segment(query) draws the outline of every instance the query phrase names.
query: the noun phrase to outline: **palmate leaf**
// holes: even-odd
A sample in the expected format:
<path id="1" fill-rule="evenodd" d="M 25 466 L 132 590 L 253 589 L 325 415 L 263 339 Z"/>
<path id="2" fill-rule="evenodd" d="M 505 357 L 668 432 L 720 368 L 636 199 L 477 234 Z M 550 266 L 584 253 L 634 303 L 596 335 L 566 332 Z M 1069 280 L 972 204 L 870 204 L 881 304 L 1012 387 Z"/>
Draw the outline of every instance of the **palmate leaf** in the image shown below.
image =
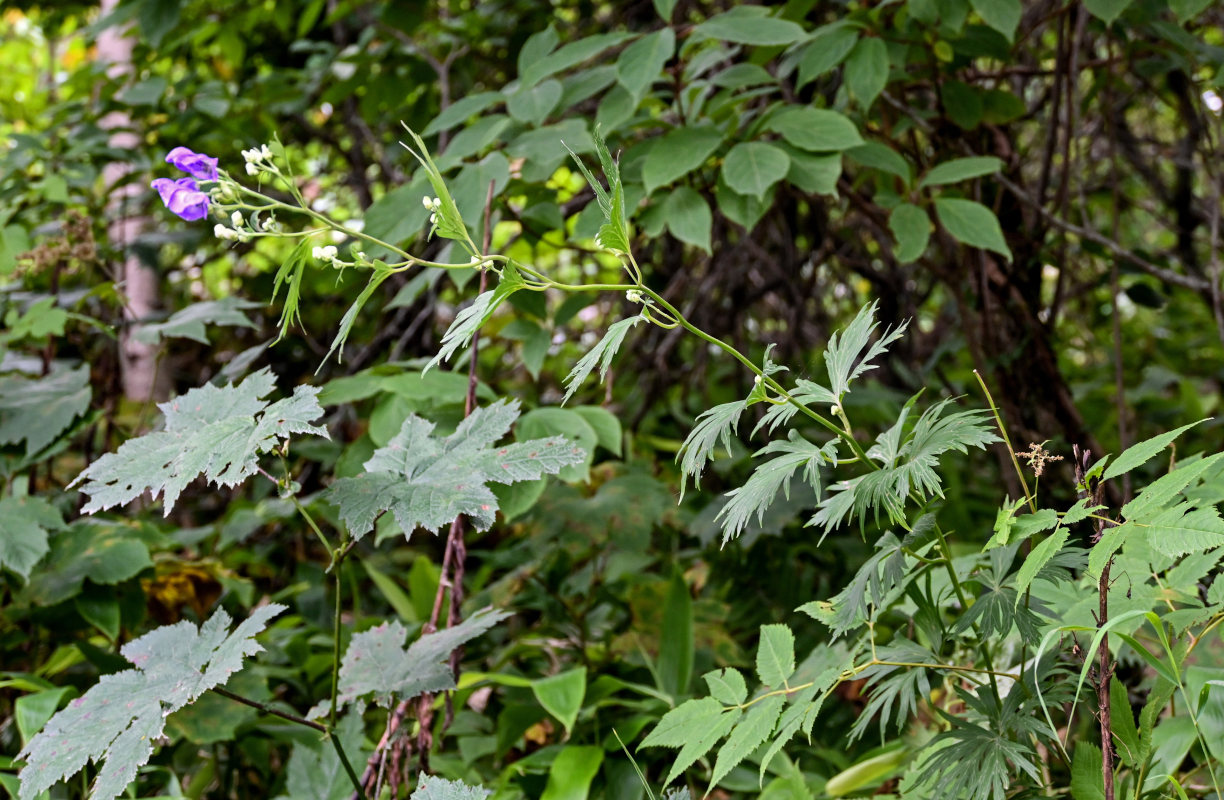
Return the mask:
<path id="1" fill-rule="evenodd" d="M 381 706 L 389 708 L 394 704 L 426 693 L 455 689 L 455 677 L 447 662 L 452 652 L 508 617 L 509 613 L 487 608 L 476 612 L 462 623 L 421 637 L 405 648 L 406 629 L 397 621 L 382 624 L 370 630 L 354 635 L 345 653 L 339 672 L 337 703 L 339 707 L 370 696 Z M 314 718 L 325 714 L 329 704 L 325 701 L 312 709 L 307 717 Z"/>
<path id="2" fill-rule="evenodd" d="M 937 709 L 953 727 L 932 740 L 920 765 L 922 770 L 917 779 L 918 784 L 933 788 L 940 797 L 971 797 L 1004 800 L 1013 784 L 1012 775 L 1013 768 L 1021 770 L 1034 781 L 1041 782 L 1041 776 L 1034 763 L 1034 751 L 1022 738 L 984 727 Z"/>
<path id="3" fill-rule="evenodd" d="M 153 752 L 154 742 L 163 733 L 166 716 L 192 702 L 209 689 L 223 685 L 243 664 L 243 659 L 262 650 L 253 638 L 285 607 L 274 603 L 258 609 L 229 633 L 230 617 L 220 609 L 199 628 L 187 621 L 157 629 L 123 646 L 122 653 L 136 668 L 103 676 L 95 686 L 52 717 L 41 732 L 32 738 L 19 756 L 28 763 L 21 773 L 19 800 L 31 800 L 58 781 L 69 778 L 91 762 L 102 764 L 90 795 L 95 800 L 111 800 L 121 794 Z"/>
<path id="4" fill-rule="evenodd" d="M 165 338 L 187 338 L 203 344 L 209 344 L 205 325 L 218 325 L 257 328 L 243 311 L 259 307 L 258 303 L 242 300 L 234 295 L 220 300 L 195 303 L 175 313 L 163 322 L 141 326 L 135 329 L 132 339 L 145 344 L 155 345 Z"/>
<path id="5" fill-rule="evenodd" d="M 25 496 L 21 497 L 7 497 L 0 499 L 0 569 L 8 569 L 27 580 L 34 565 L 49 551 L 48 530 L 60 530 L 65 526 L 60 512 L 42 498 Z"/>
<path id="6" fill-rule="evenodd" d="M 481 787 L 468 785 L 460 781 L 448 780 L 422 773 L 419 779 L 417 789 L 411 794 L 411 800 L 483 800 L 489 795 L 488 791 Z"/>
<path id="7" fill-rule="evenodd" d="M 322 415 L 315 387 L 298 386 L 292 396 L 270 404 L 261 399 L 274 389 L 274 377 L 266 368 L 251 375 L 237 386 L 203 386 L 159 405 L 165 416 L 165 429 L 126 441 L 116 452 L 103 455 L 73 480 L 73 485 L 85 481 L 80 490 L 91 498 L 82 510 L 90 513 L 129 502 L 148 490 L 153 498 L 164 495 L 164 512 L 167 516 L 183 489 L 199 475 L 220 486 L 236 486 L 256 471 L 258 456 L 273 449 L 293 434 L 306 433 L 329 437 L 325 429 L 309 424 Z"/>
<path id="8" fill-rule="evenodd" d="M 25 441 L 27 454 L 32 455 L 49 445 L 69 427 L 73 420 L 87 411 L 91 400 L 90 371 L 86 365 L 74 370 L 59 370 L 43 378 L 0 377 L 0 445 Z"/>
<path id="9" fill-rule="evenodd" d="M 830 337 L 826 350 L 826 365 L 832 394 L 840 401 L 852 381 L 875 366 L 870 361 L 887 351 L 888 346 L 903 335 L 909 322 L 904 322 L 894 328 L 887 329 L 874 343 L 869 340 L 880 323 L 874 319 L 878 303 L 873 302 L 861 309 L 852 322 L 843 330 Z"/>
<path id="10" fill-rule="evenodd" d="M 695 484 L 699 482 L 700 476 L 707 462 L 713 459 L 714 451 L 720 440 L 725 448 L 730 448 L 731 436 L 736 432 L 739 419 L 747 405 L 746 399 L 717 405 L 705 411 L 698 417 L 695 425 L 686 438 L 677 456 L 681 463 L 682 477 L 682 495 L 688 478 L 693 478 Z"/>
<path id="11" fill-rule="evenodd" d="M 305 797 L 314 800 L 346 800 L 353 793 L 353 787 L 334 746 L 322 737 L 312 741 L 299 741 L 295 744 L 286 769 L 286 793 L 277 800 L 298 800 Z M 360 764 L 368 755 L 369 749 L 362 746 L 365 739 L 361 714 L 354 711 L 340 718 L 333 731 L 348 757 Z"/>
<path id="12" fill-rule="evenodd" d="M 323 496 L 340 510 L 340 515 L 353 536 L 359 538 L 371 531 L 380 514 L 390 511 L 407 537 L 418 527 L 434 531 L 462 514 L 468 516 L 478 529 L 487 529 L 494 521 L 499 502 L 487 484 L 507 484 L 535 480 L 547 474 L 557 474 L 563 467 L 584 462 L 585 453 L 562 435 L 494 447 L 519 416 L 519 402 L 503 400 L 473 411 L 449 437 L 433 437 L 434 424 L 412 414 L 405 420 L 399 433 L 365 463 L 365 472 L 359 476 L 337 480 Z"/>
<path id="13" fill-rule="evenodd" d="M 918 667 L 897 667 L 886 663 L 867 667 L 858 677 L 866 679 L 865 693 L 869 695 L 869 701 L 850 730 L 849 738 L 852 742 L 864 734 L 878 714 L 881 739 L 885 736 L 890 720 L 895 719 L 898 729 L 916 713 L 918 700 L 930 695 L 930 686 L 926 669 Z M 914 641 L 899 639 L 889 645 L 877 648 L 875 657 L 881 661 L 907 663 L 938 663 L 938 659 L 930 651 Z"/>

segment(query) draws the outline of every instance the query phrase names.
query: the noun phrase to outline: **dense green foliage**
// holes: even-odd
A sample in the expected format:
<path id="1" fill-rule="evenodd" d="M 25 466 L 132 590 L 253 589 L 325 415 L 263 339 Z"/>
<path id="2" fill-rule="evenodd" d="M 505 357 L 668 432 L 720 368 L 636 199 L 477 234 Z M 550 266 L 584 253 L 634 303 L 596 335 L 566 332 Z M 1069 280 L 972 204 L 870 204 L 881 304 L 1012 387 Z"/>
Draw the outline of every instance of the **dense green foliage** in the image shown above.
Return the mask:
<path id="1" fill-rule="evenodd" d="M 128 0 L 96 6 L 24 1 L 5 7 L 0 52 L 0 785 L 13 797 L 371 798 L 576 800 L 714 797 L 1220 797 L 1224 774 L 1224 466 L 1216 422 L 1224 364 L 1220 245 L 1224 8 L 1195 0 L 911 0 L 895 3 L 415 3 Z M 176 198 L 166 178 L 198 181 Z"/>

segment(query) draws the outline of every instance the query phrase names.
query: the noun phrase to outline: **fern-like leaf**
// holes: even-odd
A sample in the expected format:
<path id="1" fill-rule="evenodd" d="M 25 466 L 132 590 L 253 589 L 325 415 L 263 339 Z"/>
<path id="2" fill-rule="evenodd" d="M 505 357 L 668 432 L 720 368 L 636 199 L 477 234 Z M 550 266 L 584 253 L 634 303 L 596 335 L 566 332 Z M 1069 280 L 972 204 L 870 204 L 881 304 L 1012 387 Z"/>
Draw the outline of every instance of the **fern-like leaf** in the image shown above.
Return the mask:
<path id="1" fill-rule="evenodd" d="M 878 303 L 873 302 L 861 309 L 852 322 L 843 330 L 831 336 L 826 349 L 826 364 L 832 396 L 839 403 L 849 388 L 851 382 L 875 366 L 871 361 L 888 350 L 888 346 L 903 335 L 909 322 L 904 322 L 894 328 L 887 329 L 875 342 L 871 342 L 871 337 L 880 324 L 875 318 Z"/>
<path id="2" fill-rule="evenodd" d="M 440 350 L 425 368 L 425 373 L 438 364 L 450 359 L 459 348 L 468 344 L 476 333 L 488 320 L 507 297 L 525 287 L 526 283 L 511 262 L 507 262 L 502 272 L 497 286 L 478 295 L 471 304 L 459 312 L 443 336 Z"/>
<path id="3" fill-rule="evenodd" d="M 434 531 L 463 513 L 481 530 L 493 524 L 499 502 L 487 484 L 510 484 L 539 478 L 583 461 L 586 453 L 561 435 L 495 447 L 494 443 L 505 435 L 519 414 L 518 401 L 502 401 L 473 411 L 448 438 L 433 437 L 433 424 L 412 414 L 405 420 L 399 433 L 365 463 L 365 472 L 359 476 L 337 480 L 323 496 L 338 509 L 352 536 L 360 538 L 373 529 L 376 520 L 382 513 L 390 511 L 407 537 L 418 527 Z"/>
<path id="4" fill-rule="evenodd" d="M 639 315 L 624 319 L 610 325 L 602 338 L 591 350 L 578 361 L 565 380 L 566 392 L 562 401 L 563 406 L 569 400 L 580 385 L 586 380 L 598 364 L 600 372 L 600 381 L 604 380 L 614 358 L 630 329 L 646 318 Z"/>
<path id="5" fill-rule="evenodd" d="M 728 493 L 729 501 L 721 510 L 716 518 L 722 520 L 723 545 L 740 534 L 755 515 L 760 525 L 766 511 L 773 503 L 780 492 L 789 500 L 790 484 L 794 473 L 802 467 L 804 479 L 812 486 L 819 500 L 821 492 L 820 467 L 822 462 L 837 464 L 837 440 L 833 439 L 820 448 L 791 430 L 788 441 L 772 441 L 754 455 L 759 456 L 776 453 L 781 455 L 758 466 L 743 486 Z"/>
<path id="6" fill-rule="evenodd" d="M 20 774 L 19 800 L 31 800 L 59 781 L 69 778 L 91 762 L 101 764 L 91 795 L 94 800 L 113 800 L 132 782 L 139 767 L 147 762 L 169 714 L 191 703 L 207 690 L 225 684 L 232 673 L 242 668 L 243 658 L 263 650 L 253 639 L 285 606 L 270 604 L 256 610 L 233 631 L 229 633 L 230 616 L 219 610 L 199 628 L 187 621 L 159 628 L 123 646 L 122 653 L 136 668 L 103 676 L 95 686 L 52 717 L 41 732 L 29 741 L 19 757 L 28 764 Z"/>
<path id="7" fill-rule="evenodd" d="M 103 455 L 73 480 L 73 485 L 85 481 L 80 490 L 91 498 L 82 511 L 90 513 L 129 502 L 147 491 L 155 499 L 160 492 L 164 498 L 164 512 L 167 516 L 183 489 L 198 476 L 221 486 L 235 486 L 256 472 L 258 455 L 269 451 L 294 434 L 306 433 L 328 437 L 325 429 L 309 424 L 323 415 L 315 387 L 298 386 L 292 396 L 269 404 L 261 399 L 274 389 L 274 377 L 266 368 L 251 375 L 237 386 L 203 386 L 159 405 L 165 417 L 165 428 L 125 442 L 116 452 Z"/>
<path id="8" fill-rule="evenodd" d="M 682 494 L 689 477 L 697 484 L 706 464 L 713 459 L 715 449 L 720 441 L 726 449 L 730 449 L 731 436 L 736 433 L 740 417 L 747 406 L 747 401 L 741 400 L 718 405 L 705 411 L 698 417 L 694 426 L 686 438 L 677 457 L 680 461 L 682 474 Z"/>

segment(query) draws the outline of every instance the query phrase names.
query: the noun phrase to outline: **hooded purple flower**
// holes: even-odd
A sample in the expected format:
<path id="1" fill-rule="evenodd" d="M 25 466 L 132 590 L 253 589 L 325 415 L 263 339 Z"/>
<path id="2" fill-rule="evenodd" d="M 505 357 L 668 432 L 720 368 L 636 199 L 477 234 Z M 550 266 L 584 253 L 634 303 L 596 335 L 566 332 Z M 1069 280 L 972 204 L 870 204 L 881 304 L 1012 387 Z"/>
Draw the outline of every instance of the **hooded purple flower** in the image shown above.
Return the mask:
<path id="1" fill-rule="evenodd" d="M 192 178 L 183 178 L 173 181 L 166 178 L 152 180 L 151 187 L 157 190 L 167 208 L 184 220 L 195 221 L 204 218 L 207 213 L 209 199 L 206 193 L 199 191 L 198 186 Z"/>
<path id="2" fill-rule="evenodd" d="M 166 162 L 171 164 L 199 180 L 217 180 L 218 176 L 217 166 L 218 160 L 202 154 L 198 154 L 187 148 L 180 146 L 171 150 L 166 157 Z"/>

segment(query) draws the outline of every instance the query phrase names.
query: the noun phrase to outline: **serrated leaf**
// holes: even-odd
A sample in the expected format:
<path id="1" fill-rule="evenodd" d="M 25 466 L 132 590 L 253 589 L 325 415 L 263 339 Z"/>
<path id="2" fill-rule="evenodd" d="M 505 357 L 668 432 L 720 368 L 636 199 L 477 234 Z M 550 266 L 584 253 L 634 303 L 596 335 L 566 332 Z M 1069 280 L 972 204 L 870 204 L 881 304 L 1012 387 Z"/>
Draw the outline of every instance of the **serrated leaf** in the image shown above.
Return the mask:
<path id="1" fill-rule="evenodd" d="M 1080 740 L 1076 744 L 1072 759 L 1070 785 L 1071 795 L 1074 800 L 1104 800 L 1105 796 L 1102 770 L 1103 760 L 1101 749 L 1090 741 Z"/>
<path id="2" fill-rule="evenodd" d="M 471 304 L 459 312 L 443 336 L 439 351 L 427 365 L 426 372 L 435 366 L 450 359 L 459 348 L 467 345 L 503 302 L 513 293 L 525 287 L 526 283 L 511 261 L 507 263 L 499 277 L 497 286 L 478 295 Z"/>
<path id="3" fill-rule="evenodd" d="M 419 526 L 433 531 L 451 522 L 459 514 L 467 515 L 479 530 L 491 526 L 499 504 L 487 484 L 509 484 L 537 479 L 546 474 L 556 474 L 562 467 L 583 462 L 586 454 L 561 436 L 516 443 L 497 448 L 491 446 L 507 433 L 519 414 L 519 402 L 504 400 L 473 411 L 449 437 L 436 438 L 432 435 L 434 424 L 410 414 L 395 437 L 365 463 L 365 472 L 357 477 L 339 479 L 323 494 L 339 511 L 352 536 L 359 538 L 371 531 L 378 516 L 390 510 L 407 536 Z"/>
<path id="4" fill-rule="evenodd" d="M 1117 741 L 1116 751 L 1122 763 L 1134 767 L 1140 766 L 1139 757 L 1139 735 L 1130 701 L 1126 687 L 1115 676 L 1111 676 L 1110 686 L 1111 706 L 1111 730 Z"/>
<path id="5" fill-rule="evenodd" d="M 7 569 L 19 575 L 23 580 L 28 579 L 31 570 L 48 551 L 48 531 L 61 529 L 65 526 L 60 512 L 42 498 L 25 496 L 0 498 L 0 569 Z"/>
<path id="6" fill-rule="evenodd" d="M 175 313 L 162 323 L 141 325 L 131 335 L 134 340 L 149 345 L 156 345 L 164 338 L 187 338 L 203 344 L 209 344 L 205 325 L 212 325 L 257 328 L 244 311 L 259 307 L 258 303 L 243 300 L 235 296 L 230 296 L 220 300 L 195 303 Z"/>
<path id="7" fill-rule="evenodd" d="M 788 626 L 782 624 L 761 625 L 756 661 L 757 674 L 763 685 L 771 688 L 783 685 L 795 670 L 794 643 L 794 636 Z"/>
<path id="8" fill-rule="evenodd" d="M 279 331 L 277 342 L 284 338 L 290 327 L 296 324 L 300 326 L 301 322 L 299 310 L 302 278 L 306 270 L 311 249 L 311 239 L 303 236 L 275 274 L 273 292 L 270 303 L 274 303 L 279 295 L 282 284 L 286 289 L 286 296 L 278 324 Z M 373 235 L 386 235 L 386 232 L 376 231 L 367 213 L 367 230 Z"/>
<path id="9" fill-rule="evenodd" d="M 285 606 L 270 604 L 257 609 L 231 633 L 229 615 L 219 610 L 199 628 L 187 621 L 156 629 L 124 646 L 121 653 L 137 668 L 102 676 L 97 685 L 56 714 L 18 756 L 28 763 L 21 773 L 20 800 L 32 800 L 49 787 L 77 773 L 90 762 L 101 765 L 90 796 L 96 800 L 111 800 L 121 794 L 153 752 L 154 740 L 162 734 L 166 715 L 191 703 L 209 689 L 222 685 L 241 667 L 244 658 L 263 650 L 253 639 Z"/>
<path id="10" fill-rule="evenodd" d="M 777 453 L 781 455 L 757 466 L 744 485 L 728 493 L 729 501 L 719 512 L 716 519 L 722 522 L 723 544 L 738 536 L 756 515 L 759 525 L 766 511 L 774 502 L 780 491 L 789 499 L 791 477 L 802 467 L 806 478 L 820 496 L 819 468 L 822 462 L 836 463 L 837 439 L 831 440 L 820 448 L 793 432 L 787 441 L 773 441 L 757 452 L 756 456 Z"/>
<path id="11" fill-rule="evenodd" d="M 681 748 L 674 761 L 664 782 L 664 787 L 670 784 L 698 759 L 706 755 L 714 746 L 721 739 L 730 731 L 742 716 L 742 712 L 738 708 L 723 711 L 703 728 L 692 731 L 690 736 Z"/>
<path id="12" fill-rule="evenodd" d="M 421 773 L 417 787 L 411 796 L 411 800 L 484 800 L 490 792 L 478 786 L 470 786 L 460 781 L 449 780 Z"/>
<path id="13" fill-rule="evenodd" d="M 1122 475 L 1146 463 L 1164 449 L 1184 432 L 1207 420 L 1203 419 L 1166 432 L 1129 447 L 1110 464 L 1103 475 L 1103 479 L 1108 480 Z"/>
<path id="14" fill-rule="evenodd" d="M 680 748 L 690 742 L 696 735 L 712 726 L 722 716 L 725 709 L 722 703 L 711 696 L 687 701 L 666 713 L 641 743 L 639 747 L 663 747 Z"/>
<path id="15" fill-rule="evenodd" d="M 562 401 L 563 406 L 569 400 L 580 385 L 586 380 L 598 364 L 600 371 L 600 381 L 604 380 L 615 356 L 622 344 L 629 330 L 645 319 L 642 315 L 637 315 L 612 324 L 597 344 L 577 362 L 565 380 L 566 392 Z"/>
<path id="16" fill-rule="evenodd" d="M 731 437 L 737 430 L 739 418 L 747 406 L 747 402 L 742 400 L 721 404 L 707 410 L 699 416 L 677 455 L 682 471 L 682 493 L 688 478 L 692 478 L 695 484 L 699 483 L 700 476 L 707 462 L 712 460 L 715 449 L 719 442 L 729 449 Z"/>
<path id="17" fill-rule="evenodd" d="M 965 157 L 950 160 L 937 165 L 928 172 L 919 183 L 919 188 L 944 185 L 996 173 L 1002 168 L 1003 162 L 995 157 Z"/>
<path id="18" fill-rule="evenodd" d="M 742 704 L 747 698 L 747 687 L 743 674 L 734 668 L 724 668 L 706 673 L 703 678 L 709 689 L 711 696 L 722 704 L 730 706 Z"/>
<path id="19" fill-rule="evenodd" d="M 33 455 L 50 444 L 69 427 L 74 419 L 87 411 L 91 400 L 90 371 L 86 365 L 73 370 L 58 370 L 45 377 L 34 379 L 18 377 L 0 377 L 0 445 L 25 441 L 27 455 Z"/>
<path id="20" fill-rule="evenodd" d="M 675 52 L 675 33 L 669 26 L 644 36 L 623 50 L 616 63 L 617 80 L 636 99 L 640 99 L 653 82 L 659 78 L 665 65 Z"/>
<path id="21" fill-rule="evenodd" d="M 353 787 L 334 747 L 320 736 L 316 741 L 300 741 L 295 744 L 286 769 L 286 791 L 288 798 L 310 798 L 314 800 L 346 800 L 353 791 Z M 338 738 L 348 758 L 359 764 L 368 753 L 363 752 L 364 732 L 360 713 L 352 712 L 339 719 L 332 735 Z"/>
<path id="22" fill-rule="evenodd" d="M 392 270 L 376 267 L 366 285 L 342 317 L 339 324 L 337 332 L 327 353 L 324 360 L 330 358 L 333 353 L 337 353 L 337 361 L 343 364 L 343 347 L 356 320 L 358 314 L 384 280 L 395 274 Z M 443 344 L 445 350 L 448 343 L 444 335 Z"/>
<path id="23" fill-rule="evenodd" d="M 887 329 L 873 344 L 870 340 L 872 335 L 879 325 L 875 318 L 877 303 L 873 302 L 862 308 L 851 323 L 843 330 L 832 335 L 826 347 L 825 361 L 832 394 L 840 402 L 851 382 L 875 366 L 871 361 L 886 352 L 889 345 L 903 335 L 909 322 L 904 322 L 894 328 Z"/>
<path id="24" fill-rule="evenodd" d="M 901 203 L 891 211 L 889 219 L 889 228 L 898 244 L 893 253 L 898 262 L 903 264 L 912 262 L 919 258 L 925 251 L 929 242 L 931 226 L 927 213 L 922 209 L 910 203 Z"/>
<path id="25" fill-rule="evenodd" d="M 786 176 L 790 165 L 789 158 L 784 151 L 777 147 L 763 142 L 741 142 L 731 148 L 724 161 L 721 174 L 728 187 L 739 194 L 762 198 L 771 187 Z"/>
<path id="26" fill-rule="evenodd" d="M 116 452 L 103 455 L 73 480 L 73 485 L 85 481 L 80 490 L 91 498 L 82 511 L 90 513 L 129 502 L 148 491 L 153 499 L 162 494 L 167 517 L 182 490 L 199 475 L 220 486 L 235 486 L 256 472 L 258 455 L 270 451 L 293 434 L 313 434 L 328 438 L 327 430 L 310 424 L 324 413 L 317 401 L 318 388 L 298 386 L 292 396 L 269 404 L 261 399 L 274 389 L 275 376 L 266 368 L 251 375 L 236 386 L 206 385 L 159 405 L 164 415 L 164 429 L 125 442 Z"/>
<path id="27" fill-rule="evenodd" d="M 1158 552 L 1173 557 L 1178 557 L 1191 553 L 1204 551 L 1224 546 L 1224 523 L 1216 507 L 1210 506 L 1183 513 L 1184 509 L 1175 508 L 1158 515 L 1146 523 L 1146 532 L 1152 548 Z"/>
<path id="28" fill-rule="evenodd" d="M 715 127 L 707 125 L 677 127 L 659 138 L 644 158 L 642 169 L 642 178 L 645 189 L 648 194 L 658 187 L 666 185 L 684 176 L 703 165 L 713 154 L 723 139 L 723 133 Z"/>
<path id="29" fill-rule="evenodd" d="M 474 613 L 461 623 L 420 637 L 405 649 L 407 631 L 397 620 L 382 624 L 365 632 L 354 634 L 342 660 L 338 680 L 337 706 L 342 707 L 360 699 L 371 698 L 380 706 L 390 708 L 396 703 L 424 694 L 455 689 L 455 677 L 448 662 L 452 652 L 510 616 L 507 612 L 486 608 Z M 321 716 L 327 711 L 328 703 L 322 702 L 310 711 L 309 718 Z"/>
<path id="30" fill-rule="evenodd" d="M 439 202 L 434 215 L 436 219 L 430 231 L 442 237 L 462 242 L 471 248 L 470 237 L 459 211 L 438 168 L 424 144 L 423 140 L 413 131 L 405 127 L 413 142 L 416 150 L 400 142 L 403 147 L 411 153 L 423 169 Z M 453 156 L 451 150 L 457 147 L 458 136 L 451 143 L 446 156 Z"/>
<path id="31" fill-rule="evenodd" d="M 765 129 L 779 133 L 788 143 L 802 149 L 817 152 L 840 152 L 863 145 L 863 141 L 854 123 L 844 115 L 835 111 L 804 106 L 786 107 L 772 115 L 765 125 Z"/>
<path id="32" fill-rule="evenodd" d="M 1145 516 L 1162 508 L 1170 501 L 1178 497 L 1187 486 L 1197 482 L 1204 472 L 1213 467 L 1223 457 L 1224 453 L 1218 453 L 1182 466 L 1162 476 L 1144 488 L 1139 495 L 1122 508 L 1122 516 L 1128 520 L 1142 520 Z"/>
<path id="33" fill-rule="evenodd" d="M 1070 529 L 1064 526 L 1060 526 L 1048 537 L 1034 547 L 1019 569 L 1015 579 L 1016 605 L 1020 602 L 1033 580 L 1044 566 L 1059 552 L 1069 537 Z"/>
<path id="34" fill-rule="evenodd" d="M 993 251 L 1011 260 L 1012 254 L 1005 241 L 996 215 L 987 207 L 974 201 L 954 198 L 939 197 L 933 202 L 940 222 L 952 237 L 963 244 Z"/>
<path id="35" fill-rule="evenodd" d="M 1094 544 L 1090 552 L 1087 570 L 1088 575 L 1095 578 L 1100 576 L 1105 565 L 1122 546 L 1128 537 L 1138 530 L 1134 523 L 1124 523 L 1123 525 L 1106 528 L 1098 542 Z"/>
<path id="36" fill-rule="evenodd" d="M 719 750 L 709 784 L 711 788 L 717 785 L 731 770 L 769 738 L 773 731 L 785 704 L 785 695 L 778 694 L 767 697 L 753 705 L 731 731 L 725 743 Z"/>

